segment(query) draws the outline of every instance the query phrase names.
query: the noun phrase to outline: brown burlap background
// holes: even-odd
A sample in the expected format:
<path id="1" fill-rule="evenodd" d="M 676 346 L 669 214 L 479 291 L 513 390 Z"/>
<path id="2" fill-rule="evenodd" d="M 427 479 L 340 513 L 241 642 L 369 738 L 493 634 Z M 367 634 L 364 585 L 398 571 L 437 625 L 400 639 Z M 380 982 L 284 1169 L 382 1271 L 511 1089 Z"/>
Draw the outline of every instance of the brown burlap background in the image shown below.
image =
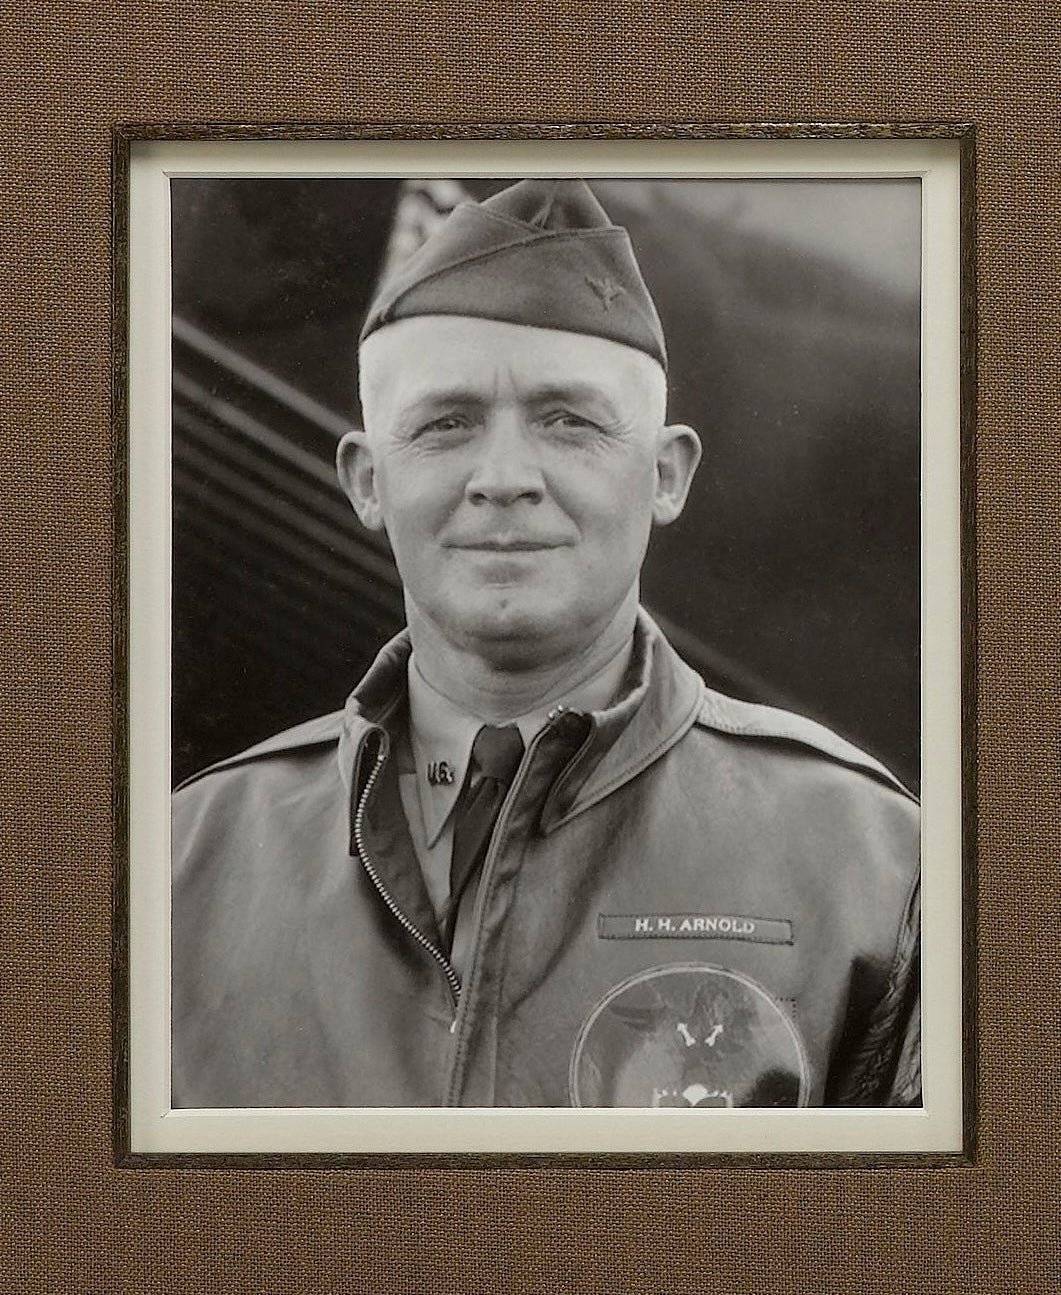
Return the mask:
<path id="1" fill-rule="evenodd" d="M 1058 10 L 1052 0 L 980 3 L 653 3 L 516 5 L 502 0 L 195 4 L 170 0 L 25 5 L 2 0 L 0 405 L 4 443 L 3 802 L 2 1290 L 16 1292 L 621 1292 L 1044 1292 L 1061 1290 L 1058 1221 L 1059 1015 L 1057 717 L 1061 383 L 1059 379 L 1061 100 L 1058 91 Z M 976 1167 L 884 1170 L 115 1170 L 111 1147 L 109 972 L 113 851 L 110 794 L 112 443 L 109 396 L 110 128 L 121 121 L 495 120 L 974 120 L 978 131 L 980 369 L 978 498 L 980 629 L 980 1150 Z"/>

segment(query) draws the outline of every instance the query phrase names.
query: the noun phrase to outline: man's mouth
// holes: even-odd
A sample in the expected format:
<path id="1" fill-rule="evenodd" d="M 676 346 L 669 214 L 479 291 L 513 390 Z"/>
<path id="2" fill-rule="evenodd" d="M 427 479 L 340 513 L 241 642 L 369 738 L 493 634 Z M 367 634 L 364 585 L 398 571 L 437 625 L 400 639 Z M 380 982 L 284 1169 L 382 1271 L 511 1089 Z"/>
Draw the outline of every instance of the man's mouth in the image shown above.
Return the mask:
<path id="1" fill-rule="evenodd" d="M 524 538 L 496 538 L 459 543 L 453 546 L 467 551 L 499 553 L 533 552 L 561 547 L 561 541 L 544 538 Z"/>

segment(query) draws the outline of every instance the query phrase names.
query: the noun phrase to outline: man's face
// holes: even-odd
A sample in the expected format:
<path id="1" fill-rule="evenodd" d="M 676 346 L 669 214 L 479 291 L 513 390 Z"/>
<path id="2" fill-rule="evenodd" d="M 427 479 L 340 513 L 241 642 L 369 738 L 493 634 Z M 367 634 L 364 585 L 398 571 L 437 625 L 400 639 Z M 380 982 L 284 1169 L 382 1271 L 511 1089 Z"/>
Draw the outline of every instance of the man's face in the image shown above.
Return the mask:
<path id="1" fill-rule="evenodd" d="M 398 322 L 374 333 L 361 348 L 361 384 L 365 432 L 349 434 L 339 452 L 340 477 L 363 523 L 386 529 L 404 585 L 411 624 L 424 617 L 454 645 L 500 663 L 557 661 L 591 643 L 635 592 L 652 522 L 667 522 L 680 512 L 699 451 L 695 436 L 686 428 L 664 428 L 665 381 L 659 365 L 636 350 L 596 337 L 462 317 L 423 317 Z"/>

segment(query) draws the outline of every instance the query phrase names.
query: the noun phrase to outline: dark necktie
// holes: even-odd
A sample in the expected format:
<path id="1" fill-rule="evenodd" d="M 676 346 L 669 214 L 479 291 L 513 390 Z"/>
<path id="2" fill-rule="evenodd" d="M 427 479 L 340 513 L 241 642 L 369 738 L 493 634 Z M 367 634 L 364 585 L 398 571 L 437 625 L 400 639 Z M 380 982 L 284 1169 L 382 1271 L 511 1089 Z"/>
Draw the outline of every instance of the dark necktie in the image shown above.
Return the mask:
<path id="1" fill-rule="evenodd" d="M 455 808 L 454 829 L 450 873 L 450 901 L 444 936 L 446 948 L 451 948 L 462 894 L 483 863 L 501 806 L 511 785 L 523 755 L 523 744 L 518 727 L 512 725 L 504 727 L 482 727 L 474 739 L 467 778 Z"/>

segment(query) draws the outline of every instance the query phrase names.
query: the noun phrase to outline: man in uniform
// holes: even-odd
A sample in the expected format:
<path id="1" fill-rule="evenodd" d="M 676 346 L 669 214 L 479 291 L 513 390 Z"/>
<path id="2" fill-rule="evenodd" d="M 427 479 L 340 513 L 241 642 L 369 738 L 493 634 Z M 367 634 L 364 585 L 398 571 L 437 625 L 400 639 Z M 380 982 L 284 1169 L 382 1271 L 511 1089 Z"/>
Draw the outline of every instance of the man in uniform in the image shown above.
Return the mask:
<path id="1" fill-rule="evenodd" d="M 204 771 L 178 791 L 174 807 L 173 1104 L 179 1106 L 762 1106 L 914 1104 L 920 1101 L 918 985 L 918 819 L 913 798 L 873 759 L 815 722 L 712 692 L 677 656 L 639 603 L 639 573 L 651 530 L 680 515 L 701 450 L 693 430 L 666 422 L 666 351 L 660 323 L 628 242 L 582 181 L 521 181 L 480 205 L 464 203 L 379 292 L 362 330 L 360 364 L 364 430 L 348 433 L 338 449 L 339 478 L 363 525 L 386 531 L 404 584 L 408 629 L 385 647 L 342 711 L 310 722 Z"/>

